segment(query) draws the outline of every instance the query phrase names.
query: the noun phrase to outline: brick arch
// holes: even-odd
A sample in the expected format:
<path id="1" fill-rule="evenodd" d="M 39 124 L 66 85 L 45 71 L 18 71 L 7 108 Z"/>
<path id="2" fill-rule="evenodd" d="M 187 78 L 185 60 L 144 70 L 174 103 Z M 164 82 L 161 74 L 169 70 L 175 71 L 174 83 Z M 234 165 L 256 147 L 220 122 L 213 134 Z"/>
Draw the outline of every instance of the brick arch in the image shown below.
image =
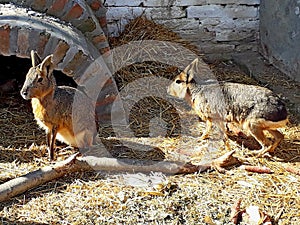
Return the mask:
<path id="1" fill-rule="evenodd" d="M 37 12 L 57 18 L 61 21 L 69 23 L 74 27 L 80 31 L 98 50 L 100 54 L 104 54 L 109 52 L 109 45 L 107 39 L 106 9 L 102 4 L 101 0 L 85 0 L 80 1 L 70 0 L 26 0 L 22 1 L 18 0 L 12 0 L 8 1 L 16 5 L 29 9 L 31 9 Z"/>
<path id="2" fill-rule="evenodd" d="M 105 63 L 109 62 L 109 51 L 100 52 L 98 45 L 93 44 L 93 36 L 86 37 L 87 33 L 83 33 L 70 23 L 52 17 L 44 13 L 40 13 L 25 7 L 12 4 L 0 4 L 0 10 L 2 14 L 0 16 L 0 54 L 6 56 L 15 55 L 22 58 L 29 58 L 31 49 L 35 50 L 43 57 L 53 53 L 54 60 L 57 65 L 57 69 L 72 77 L 80 85 L 82 75 L 88 77 L 87 71 L 100 71 L 98 67 L 94 69 L 89 67 L 95 66 L 94 60 L 100 57 L 102 52 Z M 99 121 L 103 123 L 109 122 L 111 106 L 118 94 L 116 85 L 112 78 L 107 79 L 103 79 L 104 84 L 101 84 L 101 89 L 96 103 Z M 105 70 L 106 64 L 103 65 Z M 91 76 L 95 76 L 94 72 Z M 68 13 L 64 15 L 70 15 Z"/>

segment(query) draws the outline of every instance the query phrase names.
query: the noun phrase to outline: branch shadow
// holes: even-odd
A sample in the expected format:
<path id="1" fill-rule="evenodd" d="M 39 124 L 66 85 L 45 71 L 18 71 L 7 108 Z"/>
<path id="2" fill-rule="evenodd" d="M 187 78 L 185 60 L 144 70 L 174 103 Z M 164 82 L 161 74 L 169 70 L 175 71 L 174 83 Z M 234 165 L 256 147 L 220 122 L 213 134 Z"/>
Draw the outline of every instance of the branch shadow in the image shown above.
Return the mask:
<path id="1" fill-rule="evenodd" d="M 284 138 L 279 145 L 271 155 L 272 155 L 274 160 L 276 157 L 276 159 L 281 162 L 286 162 L 293 163 L 300 162 L 300 139 L 290 139 Z M 259 143 L 252 137 L 248 137 L 242 134 L 242 135 L 235 136 L 237 135 L 229 135 L 229 138 L 237 143 L 241 146 L 243 146 L 247 148 L 251 151 L 252 150 L 259 150 L 261 147 Z"/>
<path id="2" fill-rule="evenodd" d="M 114 139 L 112 140 L 102 139 L 102 142 L 108 152 L 112 158 L 117 158 L 121 162 L 125 163 L 136 162 L 141 162 L 140 166 L 146 166 L 152 164 L 161 162 L 165 160 L 165 153 L 160 149 L 156 147 L 150 145 L 146 145 L 128 141 L 125 142 Z M 77 179 L 82 179 L 86 181 L 90 181 L 95 180 L 104 179 L 106 175 L 111 173 L 109 172 L 104 172 L 99 175 L 99 171 L 92 171 L 90 172 L 76 172 L 63 177 L 56 180 L 51 181 L 39 186 L 29 190 L 24 193 L 17 196 L 3 203 L 5 204 L 0 203 L 0 211 L 6 206 L 12 205 L 17 202 L 23 201 L 23 199 L 27 199 L 25 203 L 46 193 L 58 193 L 65 189 L 67 185 L 73 183 Z M 95 151 L 93 155 L 90 151 L 88 155 L 92 155 L 98 157 L 102 157 L 104 156 Z M 3 183 L 11 179 L 11 177 L 7 178 L 8 179 L 2 178 L 0 183 Z M 32 159 L 35 158 L 33 154 L 28 153 L 28 159 Z M 14 159 L 18 159 L 15 156 Z M 119 171 L 114 173 L 120 173 Z"/>

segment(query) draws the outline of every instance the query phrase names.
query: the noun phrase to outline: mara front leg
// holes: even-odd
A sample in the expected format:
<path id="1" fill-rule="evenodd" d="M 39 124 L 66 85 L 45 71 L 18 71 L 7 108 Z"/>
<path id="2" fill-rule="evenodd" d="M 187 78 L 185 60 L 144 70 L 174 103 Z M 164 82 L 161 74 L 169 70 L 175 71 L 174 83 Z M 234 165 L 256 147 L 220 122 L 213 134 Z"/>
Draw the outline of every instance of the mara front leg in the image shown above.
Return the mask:
<path id="1" fill-rule="evenodd" d="M 55 126 L 47 132 L 47 141 L 48 149 L 49 161 L 53 161 L 54 159 L 54 151 L 57 132 L 57 127 Z"/>
<path id="2" fill-rule="evenodd" d="M 261 157 L 267 154 L 272 153 L 273 153 L 275 149 L 280 143 L 284 138 L 284 135 L 280 132 L 277 130 L 268 130 L 268 131 L 274 138 L 274 143 L 268 145 L 270 146 L 263 148 L 263 149 L 258 151 L 257 154 L 258 157 Z"/>
<path id="3" fill-rule="evenodd" d="M 202 140 L 209 138 L 210 133 L 212 128 L 212 121 L 210 118 L 206 120 L 206 127 L 203 133 L 200 138 Z"/>

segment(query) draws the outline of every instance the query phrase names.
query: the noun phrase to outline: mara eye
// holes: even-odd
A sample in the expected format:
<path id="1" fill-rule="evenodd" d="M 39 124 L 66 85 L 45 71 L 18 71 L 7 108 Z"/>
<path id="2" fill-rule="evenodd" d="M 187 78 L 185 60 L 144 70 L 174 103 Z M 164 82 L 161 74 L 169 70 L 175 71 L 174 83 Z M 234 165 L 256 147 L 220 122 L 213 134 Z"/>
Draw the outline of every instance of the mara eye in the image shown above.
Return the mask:
<path id="1" fill-rule="evenodd" d="M 43 77 L 39 77 L 37 81 L 39 83 L 41 83 L 43 81 Z"/>
<path id="2" fill-rule="evenodd" d="M 183 82 L 181 80 L 177 80 L 175 81 L 177 84 L 181 84 Z"/>

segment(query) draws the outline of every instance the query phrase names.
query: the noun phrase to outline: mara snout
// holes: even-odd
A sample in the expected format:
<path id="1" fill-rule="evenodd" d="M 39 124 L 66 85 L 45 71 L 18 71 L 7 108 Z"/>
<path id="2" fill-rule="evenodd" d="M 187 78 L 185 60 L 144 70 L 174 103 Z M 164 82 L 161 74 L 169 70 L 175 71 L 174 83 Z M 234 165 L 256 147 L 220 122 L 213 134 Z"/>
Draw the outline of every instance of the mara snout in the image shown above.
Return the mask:
<path id="1" fill-rule="evenodd" d="M 27 73 L 25 82 L 20 92 L 21 96 L 26 100 L 31 99 L 31 101 L 34 117 L 40 127 L 46 131 L 47 139 L 46 139 L 49 151 L 49 159 L 53 161 L 54 157 L 55 140 L 57 139 L 67 144 L 75 147 L 84 148 L 91 146 L 94 142 L 97 133 L 95 121 L 95 111 L 91 100 L 88 96 L 77 89 L 65 86 L 57 86 L 56 81 L 54 77 L 53 72 L 55 66 L 52 61 L 52 55 L 48 56 L 42 61 L 35 51 L 31 51 L 32 66 Z M 78 113 L 74 113 L 73 107 L 79 107 L 75 110 Z M 76 94 L 76 104 L 75 106 L 74 99 Z M 75 126 L 77 130 L 73 130 Z"/>
<path id="2" fill-rule="evenodd" d="M 288 114 L 285 105 L 278 96 L 275 95 L 271 90 L 259 86 L 225 82 L 215 83 L 199 84 L 194 80 L 195 75 L 201 77 L 200 70 L 196 70 L 201 62 L 196 58 L 192 63 L 185 68 L 175 79 L 168 88 L 168 93 L 173 96 L 186 100 L 201 119 L 207 123 L 206 128 L 201 137 L 203 139 L 208 137 L 210 133 L 213 122 L 223 131 L 224 135 L 225 144 L 229 149 L 228 138 L 226 132 L 226 123 L 232 123 L 240 127 L 246 133 L 254 137 L 262 147 L 256 153 L 261 156 L 269 152 L 273 152 L 285 136 L 277 129 L 285 126 L 288 121 Z M 274 139 L 273 143 L 269 142 L 264 133 L 265 130 L 272 135 Z"/>

